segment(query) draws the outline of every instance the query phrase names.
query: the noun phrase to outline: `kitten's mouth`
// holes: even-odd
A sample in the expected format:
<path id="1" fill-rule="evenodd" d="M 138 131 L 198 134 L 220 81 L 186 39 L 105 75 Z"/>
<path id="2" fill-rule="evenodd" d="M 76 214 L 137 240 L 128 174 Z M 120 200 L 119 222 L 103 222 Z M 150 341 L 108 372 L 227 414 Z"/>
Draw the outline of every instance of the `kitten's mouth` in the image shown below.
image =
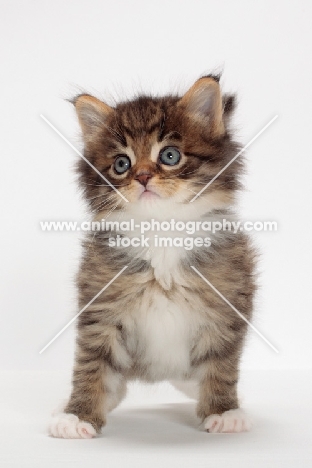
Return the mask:
<path id="1" fill-rule="evenodd" d="M 159 195 L 158 195 L 154 192 L 149 189 L 145 188 L 145 189 L 141 194 L 139 197 L 139 199 L 148 199 L 159 198 Z"/>

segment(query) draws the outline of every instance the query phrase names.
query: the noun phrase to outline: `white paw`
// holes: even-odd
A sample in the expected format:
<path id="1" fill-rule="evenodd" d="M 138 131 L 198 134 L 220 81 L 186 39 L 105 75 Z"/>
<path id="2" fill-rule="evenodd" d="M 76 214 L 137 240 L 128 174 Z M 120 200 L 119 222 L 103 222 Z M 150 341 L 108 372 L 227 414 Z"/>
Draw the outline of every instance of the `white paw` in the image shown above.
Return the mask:
<path id="1" fill-rule="evenodd" d="M 208 432 L 213 433 L 232 433 L 245 432 L 250 430 L 252 426 L 252 422 L 250 418 L 245 414 L 243 410 L 239 409 L 234 409 L 225 412 L 221 415 L 213 414 L 207 417 L 204 422 L 204 427 Z"/>
<path id="2" fill-rule="evenodd" d="M 81 438 L 88 439 L 96 436 L 96 432 L 92 425 L 88 422 L 80 421 L 78 417 L 74 414 L 60 413 L 52 418 L 49 429 L 49 434 L 54 437 L 63 438 Z"/>

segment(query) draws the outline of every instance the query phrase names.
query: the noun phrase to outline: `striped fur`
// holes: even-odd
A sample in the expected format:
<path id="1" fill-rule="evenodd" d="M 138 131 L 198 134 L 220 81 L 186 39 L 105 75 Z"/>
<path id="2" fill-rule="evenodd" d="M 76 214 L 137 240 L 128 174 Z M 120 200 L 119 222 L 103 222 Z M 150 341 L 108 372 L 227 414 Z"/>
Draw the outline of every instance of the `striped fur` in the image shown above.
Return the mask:
<path id="1" fill-rule="evenodd" d="M 94 232 L 85 239 L 83 256 L 77 280 L 80 308 L 90 301 L 124 266 L 129 267 L 78 318 L 76 360 L 73 376 L 73 391 L 64 413 L 77 415 L 80 421 L 91 423 L 98 433 L 105 423 L 107 412 L 116 406 L 126 393 L 126 382 L 133 379 L 151 382 L 174 379 L 183 381 L 196 380 L 199 385 L 197 414 L 202 420 L 238 408 L 237 386 L 240 357 L 246 333 L 246 323 L 190 269 L 193 264 L 249 321 L 252 313 L 252 304 L 255 287 L 254 275 L 255 253 L 245 233 L 234 234 L 227 231 L 213 237 L 211 248 L 200 247 L 187 251 L 182 248 L 109 248 L 108 241 L 113 232 Z M 232 159 L 240 146 L 232 139 L 228 124 L 234 98 L 230 96 L 222 97 L 218 83 L 214 77 L 202 77 L 183 97 L 173 96 L 158 98 L 142 96 L 132 101 L 120 103 L 114 109 L 89 95 L 80 95 L 74 100 L 85 141 L 85 156 L 130 202 L 125 202 L 82 159 L 78 165 L 80 184 L 96 220 L 109 215 L 110 220 L 125 220 L 133 217 L 139 221 L 152 219 L 207 220 L 231 216 L 236 192 L 240 187 L 239 176 L 242 170 L 241 158 L 232 163 L 197 200 L 189 204 L 190 199 Z M 158 153 L 165 146 L 176 146 L 182 154 L 180 165 L 170 167 L 159 164 Z M 117 175 L 113 169 L 114 159 L 120 154 L 128 154 L 132 165 L 127 174 Z M 150 200 L 141 200 L 142 186 L 135 177 L 143 172 L 151 175 L 148 185 L 157 195 Z M 53 435 L 63 436 L 67 432 L 58 433 L 52 431 Z"/>

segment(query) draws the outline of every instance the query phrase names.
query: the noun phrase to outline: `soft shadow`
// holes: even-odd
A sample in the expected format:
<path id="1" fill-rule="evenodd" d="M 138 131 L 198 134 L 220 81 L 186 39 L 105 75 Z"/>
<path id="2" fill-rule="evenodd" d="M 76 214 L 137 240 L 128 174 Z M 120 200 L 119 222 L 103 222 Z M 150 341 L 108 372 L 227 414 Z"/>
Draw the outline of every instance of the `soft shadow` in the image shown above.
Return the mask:
<path id="1" fill-rule="evenodd" d="M 187 402 L 183 403 L 165 404 L 154 407 L 148 407 L 120 408 L 109 415 L 107 426 L 103 429 L 102 438 L 113 440 L 124 443 L 132 444 L 157 445 L 190 444 L 207 441 L 207 434 L 201 428 L 200 421 L 196 415 L 196 405 L 192 402 Z"/>

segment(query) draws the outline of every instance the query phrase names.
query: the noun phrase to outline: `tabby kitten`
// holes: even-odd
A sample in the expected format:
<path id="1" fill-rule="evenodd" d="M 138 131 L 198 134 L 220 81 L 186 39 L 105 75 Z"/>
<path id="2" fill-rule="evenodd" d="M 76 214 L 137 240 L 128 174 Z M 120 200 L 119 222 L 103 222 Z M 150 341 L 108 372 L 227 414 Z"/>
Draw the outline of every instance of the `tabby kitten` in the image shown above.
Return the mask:
<path id="1" fill-rule="evenodd" d="M 63 412 L 54 417 L 50 426 L 50 434 L 56 437 L 73 438 L 93 438 L 106 423 L 107 413 L 119 404 L 126 394 L 127 381 L 135 379 L 150 382 L 174 379 L 180 385 L 184 382 L 197 381 L 197 414 L 208 432 L 238 432 L 250 429 L 250 420 L 239 407 L 237 392 L 239 363 L 247 325 L 193 270 L 192 265 L 250 321 L 254 289 L 254 252 L 245 233 L 227 231 L 211 236 L 211 247 L 201 246 L 188 250 L 182 247 L 133 247 L 111 246 L 109 241 L 124 232 L 102 230 L 93 232 L 87 237 L 77 282 L 79 293 L 79 311 L 87 304 L 127 265 L 127 269 L 77 318 L 76 358 L 73 375 L 71 396 Z M 232 138 L 228 124 L 234 105 L 234 96 L 221 95 L 218 76 L 203 76 L 181 97 L 171 95 L 159 98 L 144 96 L 112 107 L 87 94 L 78 95 L 74 101 L 84 140 L 84 155 L 94 168 L 81 159 L 78 164 L 80 183 L 95 220 L 106 218 L 117 221 L 133 219 L 137 222 L 154 219 L 158 220 L 201 221 L 232 217 L 236 191 L 240 188 L 239 177 L 243 163 L 239 157 L 198 197 L 191 203 L 192 199 L 236 154 L 240 147 Z M 119 190 L 123 197 L 104 181 L 100 174 Z M 131 231 L 130 236 L 139 234 Z"/>

